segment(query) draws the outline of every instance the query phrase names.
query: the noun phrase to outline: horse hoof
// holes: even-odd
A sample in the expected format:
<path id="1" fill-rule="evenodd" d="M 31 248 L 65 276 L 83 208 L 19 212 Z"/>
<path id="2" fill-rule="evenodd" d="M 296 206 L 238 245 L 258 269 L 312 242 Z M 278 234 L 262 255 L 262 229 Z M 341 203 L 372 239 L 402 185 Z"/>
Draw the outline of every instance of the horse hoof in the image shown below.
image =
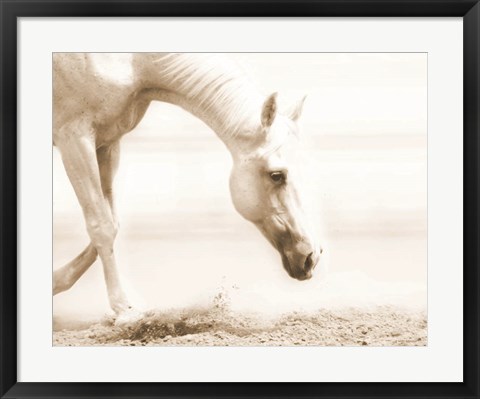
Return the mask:
<path id="1" fill-rule="evenodd" d="M 130 308 L 124 311 L 123 311 L 119 314 L 117 316 L 114 323 L 116 327 L 127 327 L 130 325 L 134 324 L 140 320 L 144 317 L 144 313 L 136 309 Z"/>

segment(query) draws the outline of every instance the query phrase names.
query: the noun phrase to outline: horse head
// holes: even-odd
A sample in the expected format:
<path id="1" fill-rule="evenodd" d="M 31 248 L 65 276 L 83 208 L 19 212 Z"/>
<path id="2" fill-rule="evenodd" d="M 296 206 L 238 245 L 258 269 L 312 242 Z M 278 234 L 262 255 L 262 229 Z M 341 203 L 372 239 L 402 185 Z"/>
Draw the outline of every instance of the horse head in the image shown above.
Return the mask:
<path id="1" fill-rule="evenodd" d="M 303 209 L 298 186 L 297 157 L 297 149 L 299 142 L 299 129 L 297 122 L 301 114 L 304 98 L 286 116 L 277 112 L 276 92 L 265 100 L 256 125 L 239 146 L 234 156 L 234 162 L 230 180 L 230 189 L 233 203 L 237 211 L 246 219 L 255 224 L 268 240 L 280 253 L 284 268 L 291 277 L 300 280 L 311 279 L 312 272 L 319 260 L 322 250 L 318 245 Z"/>

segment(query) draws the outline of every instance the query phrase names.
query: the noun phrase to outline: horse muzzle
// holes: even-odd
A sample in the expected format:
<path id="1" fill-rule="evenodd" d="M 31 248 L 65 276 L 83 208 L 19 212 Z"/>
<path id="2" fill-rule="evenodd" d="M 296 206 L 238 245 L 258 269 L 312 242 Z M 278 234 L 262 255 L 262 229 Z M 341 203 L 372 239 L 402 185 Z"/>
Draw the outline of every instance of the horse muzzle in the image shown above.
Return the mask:
<path id="1" fill-rule="evenodd" d="M 257 225 L 262 232 L 281 255 L 283 266 L 290 277 L 301 281 L 311 279 L 313 271 L 320 259 L 320 256 L 323 250 L 314 244 L 315 240 L 303 230 L 292 228 L 293 223 L 287 219 L 284 215 L 274 215 L 264 219 L 262 224 Z"/>
<path id="2" fill-rule="evenodd" d="M 313 271 L 320 260 L 320 256 L 323 251 L 322 249 L 318 250 L 314 249 L 310 251 L 308 250 L 299 252 L 295 252 L 287 250 L 281 253 L 282 261 L 283 265 L 289 276 L 300 281 L 308 280 L 312 277 Z"/>

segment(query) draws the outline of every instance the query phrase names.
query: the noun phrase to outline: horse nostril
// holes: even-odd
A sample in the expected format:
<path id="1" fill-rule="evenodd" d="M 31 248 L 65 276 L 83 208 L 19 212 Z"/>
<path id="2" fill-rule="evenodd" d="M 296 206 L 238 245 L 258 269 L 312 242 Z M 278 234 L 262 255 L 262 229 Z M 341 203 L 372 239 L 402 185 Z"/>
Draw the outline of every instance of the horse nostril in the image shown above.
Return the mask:
<path id="1" fill-rule="evenodd" d="M 322 254 L 323 252 L 323 248 L 320 248 L 320 249 L 319 253 Z"/>
<path id="2" fill-rule="evenodd" d="M 311 271 L 314 265 L 312 257 L 313 253 L 310 253 L 307 257 L 305 261 L 304 268 L 305 271 L 307 272 Z"/>

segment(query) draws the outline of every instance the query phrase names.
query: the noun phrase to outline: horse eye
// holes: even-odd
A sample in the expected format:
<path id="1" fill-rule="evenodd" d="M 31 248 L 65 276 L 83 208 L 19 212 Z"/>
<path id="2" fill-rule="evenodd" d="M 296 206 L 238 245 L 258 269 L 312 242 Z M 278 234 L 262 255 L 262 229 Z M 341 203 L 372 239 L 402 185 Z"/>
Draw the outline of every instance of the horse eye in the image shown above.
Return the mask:
<path id="1" fill-rule="evenodd" d="M 285 181 L 285 176 L 283 172 L 271 172 L 270 175 L 271 180 L 276 183 L 280 183 Z"/>

